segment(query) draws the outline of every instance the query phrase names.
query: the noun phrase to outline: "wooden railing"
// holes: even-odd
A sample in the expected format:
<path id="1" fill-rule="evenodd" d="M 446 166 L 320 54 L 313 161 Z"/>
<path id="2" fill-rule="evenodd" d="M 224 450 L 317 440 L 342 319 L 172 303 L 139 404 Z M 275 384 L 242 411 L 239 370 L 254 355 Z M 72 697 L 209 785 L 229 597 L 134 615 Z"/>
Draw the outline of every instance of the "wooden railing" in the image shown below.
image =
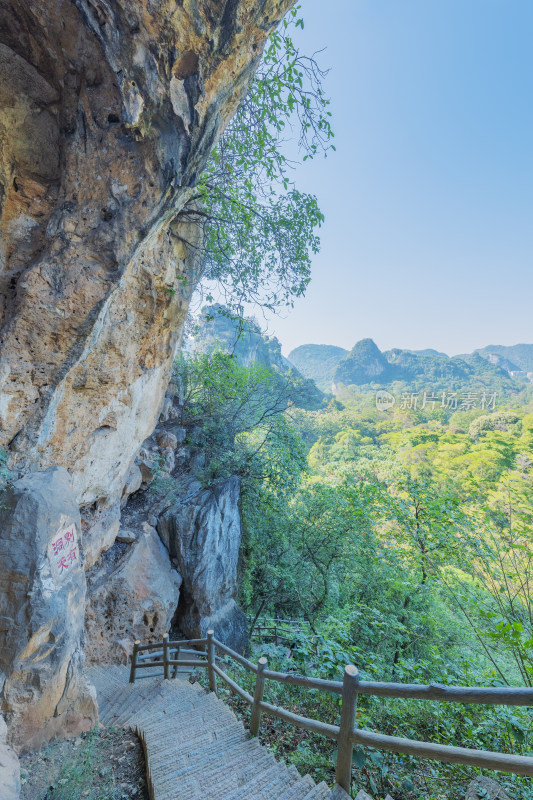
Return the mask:
<path id="1" fill-rule="evenodd" d="M 317 638 L 312 633 L 309 624 L 304 621 L 287 619 L 261 617 L 257 619 L 254 623 L 251 619 L 247 620 L 252 623 L 249 631 L 250 639 L 261 642 L 268 641 L 272 641 L 275 645 L 284 644 L 291 645 L 299 635 L 305 634 L 308 640 L 312 642 L 314 646 L 315 654 L 319 655 Z"/>
<path id="2" fill-rule="evenodd" d="M 164 634 L 162 642 L 142 645 L 139 640 L 135 641 L 131 659 L 130 678 L 130 683 L 134 683 L 137 678 L 136 672 L 140 669 L 147 669 L 162 668 L 164 679 L 170 678 L 170 667 L 174 667 L 173 677 L 175 677 L 180 666 L 193 668 L 207 666 L 207 660 L 197 658 L 206 654 L 196 648 L 208 645 L 208 639 L 198 639 L 175 641 L 169 641 L 168 634 Z M 180 658 L 180 654 L 195 655 L 194 659 L 186 659 Z M 194 644 L 195 649 L 190 649 L 185 646 Z M 153 677 L 153 673 L 144 677 Z"/>
<path id="3" fill-rule="evenodd" d="M 267 658 L 261 657 L 256 665 L 216 639 L 213 631 L 208 631 L 205 639 L 170 641 L 166 635 L 161 643 L 145 645 L 135 642 L 131 663 L 130 682 L 135 682 L 137 669 L 162 667 L 164 677 L 169 678 L 170 667 L 174 667 L 174 675 L 179 666 L 207 668 L 210 691 L 217 692 L 217 676 L 251 707 L 250 733 L 257 736 L 263 711 L 296 727 L 314 732 L 337 742 L 336 783 L 350 793 L 353 747 L 355 743 L 383 750 L 451 763 L 458 763 L 533 777 L 533 757 L 522 756 L 450 746 L 379 734 L 357 728 L 355 724 L 357 700 L 359 694 L 383 697 L 404 698 L 490 705 L 533 706 L 533 688 L 471 687 L 446 686 L 439 684 L 423 685 L 361 681 L 356 666 L 346 665 L 343 682 L 267 670 Z M 340 695 L 342 699 L 340 725 L 333 725 L 299 715 L 264 701 L 264 687 L 267 680 L 305 688 L 330 692 Z M 256 676 L 254 695 L 250 694 L 221 669 L 216 660 L 216 650 L 228 656 Z M 197 659 L 179 658 L 182 653 L 196 655 Z M 194 645 L 195 649 L 188 649 L 186 645 Z"/>

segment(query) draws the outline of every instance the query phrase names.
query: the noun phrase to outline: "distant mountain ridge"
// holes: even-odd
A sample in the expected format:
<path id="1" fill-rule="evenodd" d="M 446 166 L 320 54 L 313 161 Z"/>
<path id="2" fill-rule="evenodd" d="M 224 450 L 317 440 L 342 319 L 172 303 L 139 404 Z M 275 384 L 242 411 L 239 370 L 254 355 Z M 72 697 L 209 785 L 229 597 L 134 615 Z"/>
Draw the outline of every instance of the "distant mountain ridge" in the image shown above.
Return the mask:
<path id="1" fill-rule="evenodd" d="M 511 368 L 527 372 L 533 372 L 533 344 L 519 344 L 511 346 L 492 345 L 476 350 L 482 357 L 491 360 L 490 357 L 494 356 L 502 360 L 502 362 L 508 362 Z"/>
<path id="2" fill-rule="evenodd" d="M 533 372 L 533 345 L 500 346 L 491 345 L 468 354 L 450 357 L 446 354 L 430 348 L 417 351 L 398 348 L 382 352 L 372 339 L 364 339 L 357 342 L 350 351 L 328 345 L 303 345 L 292 351 L 288 358 L 305 377 L 313 379 L 322 390 L 327 391 L 339 384 L 363 386 L 374 385 L 384 386 L 396 382 L 408 383 L 416 387 L 424 382 L 432 386 L 459 387 L 469 385 L 512 387 L 517 380 L 531 378 L 533 383 L 533 374 L 528 376 L 528 372 Z"/>
<path id="3" fill-rule="evenodd" d="M 202 308 L 195 333 L 188 341 L 185 350 L 198 353 L 211 353 L 218 350 L 232 354 L 239 364 L 248 367 L 255 363 L 268 368 L 282 380 L 290 380 L 295 386 L 291 399 L 297 407 L 312 409 L 320 408 L 325 402 L 324 395 L 312 380 L 308 379 L 287 359 L 281 354 L 281 345 L 276 337 L 264 335 L 255 320 L 248 318 L 238 320 L 223 305 L 213 304 Z"/>
<path id="4" fill-rule="evenodd" d="M 305 377 L 314 380 L 316 384 L 322 391 L 331 392 L 332 376 L 339 362 L 350 352 L 338 346 L 309 344 L 298 347 L 291 352 L 288 359 L 299 371 Z"/>

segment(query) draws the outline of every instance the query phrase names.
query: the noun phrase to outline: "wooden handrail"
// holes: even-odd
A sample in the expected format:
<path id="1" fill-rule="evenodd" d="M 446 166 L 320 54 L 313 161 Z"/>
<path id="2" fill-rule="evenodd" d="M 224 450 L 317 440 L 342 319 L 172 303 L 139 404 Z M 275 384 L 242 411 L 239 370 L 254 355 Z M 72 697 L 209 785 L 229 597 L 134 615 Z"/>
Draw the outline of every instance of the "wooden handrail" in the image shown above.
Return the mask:
<path id="1" fill-rule="evenodd" d="M 253 705 L 253 697 L 235 682 L 219 667 L 215 664 L 213 668 L 216 673 L 230 688 L 250 705 Z"/>
<path id="2" fill-rule="evenodd" d="M 460 687 L 437 684 L 425 685 L 355 681 L 349 693 L 346 689 L 343 694 L 343 683 L 299 675 L 275 672 L 262 668 L 261 679 L 313 689 L 332 692 L 343 695 L 344 726 L 334 726 L 296 714 L 261 700 L 256 704 L 260 710 L 282 719 L 294 726 L 314 732 L 339 742 L 339 753 L 337 759 L 337 783 L 349 792 L 351 769 L 351 746 L 344 745 L 344 756 L 340 747 L 342 739 L 376 748 L 452 763 L 461 763 L 524 775 L 533 776 L 533 758 L 410 740 L 402 737 L 388 736 L 354 728 L 355 702 L 358 694 L 398 698 L 407 698 L 481 704 L 533 705 L 533 690 L 527 688 L 473 687 Z M 216 646 L 253 672 L 257 673 L 259 668 L 215 639 Z M 254 705 L 253 698 L 224 673 L 225 682 L 250 704 Z M 356 678 L 357 669 L 352 666 L 353 676 L 346 667 L 348 677 Z"/>
<path id="3" fill-rule="evenodd" d="M 297 628 L 285 628 L 287 627 L 273 625 L 269 626 L 259 625 L 255 625 L 254 631 L 258 629 L 262 631 L 276 631 L 281 634 L 287 634 L 287 638 L 289 638 L 288 635 L 291 634 L 303 632 L 307 632 L 307 629 Z"/>
<path id="4" fill-rule="evenodd" d="M 253 673 L 257 673 L 257 666 L 247 659 L 218 640 L 213 638 L 214 645 L 220 650 L 231 657 L 247 669 Z"/>
<path id="5" fill-rule="evenodd" d="M 168 660 L 168 665 L 173 666 L 199 667 L 203 668 L 208 666 L 207 660 L 200 660 L 182 659 L 178 659 Z"/>
<path id="6" fill-rule="evenodd" d="M 282 719 L 299 728 L 309 730 L 335 740 L 338 740 L 339 731 L 339 727 L 299 715 L 293 713 L 281 707 L 276 706 L 263 701 L 259 705 L 262 710 L 272 715 Z"/>
<path id="7" fill-rule="evenodd" d="M 184 648 L 180 647 L 172 648 L 172 647 L 168 649 L 170 653 L 175 652 L 185 653 L 191 655 L 205 655 L 205 651 L 189 648 Z"/>
<path id="8" fill-rule="evenodd" d="M 168 641 L 168 634 L 164 634 L 163 639 L 163 652 L 164 674 L 164 678 L 167 679 L 169 678 L 169 664 Z"/>
<path id="9" fill-rule="evenodd" d="M 205 655 L 203 650 L 192 649 L 176 647 L 172 647 L 168 646 L 167 653 L 168 657 L 175 653 L 181 652 L 182 653 L 186 653 L 190 655 Z M 164 650 L 160 650 L 154 652 L 148 651 L 144 654 L 138 655 L 137 662 L 149 659 L 160 658 L 164 657 Z"/>
<path id="10" fill-rule="evenodd" d="M 169 646 L 175 646 L 185 644 L 195 644 L 199 646 L 205 646 L 208 642 L 208 638 L 198 638 L 194 639 L 189 639 L 181 640 L 169 641 Z"/>
<path id="11" fill-rule="evenodd" d="M 188 644 L 207 645 L 207 638 L 199 638 L 197 639 L 189 639 L 172 641 L 168 641 L 168 645 L 172 647 L 183 644 Z M 156 648 L 163 649 L 163 642 L 161 641 L 159 642 L 150 643 L 143 645 L 138 646 L 137 651 L 139 652 Z"/>
<path id="12" fill-rule="evenodd" d="M 429 685 L 360 681 L 358 685 L 358 694 L 395 698 L 405 698 L 486 705 L 533 706 L 533 689 L 528 688 L 502 687 L 471 687 L 449 686 L 434 683 Z M 286 684 L 336 693 L 342 694 L 342 682 L 322 679 L 290 673 L 283 673 L 265 670 L 265 678 Z"/>
<path id="13" fill-rule="evenodd" d="M 207 645 L 208 673 L 209 689 L 217 695 L 216 670 L 216 651 L 214 641 L 214 632 L 210 629 L 207 633 L 208 644 Z"/>
<path id="14" fill-rule="evenodd" d="M 306 688 L 331 692 L 338 694 L 342 694 L 342 688 L 343 684 L 341 682 L 305 676 L 294 673 L 283 673 L 267 670 L 265 670 L 264 674 L 266 678 L 277 682 Z"/>
<path id="15" fill-rule="evenodd" d="M 351 739 L 354 743 L 366 745 L 373 748 L 412 755 L 421 758 L 436 760 L 451 763 L 461 763 L 493 770 L 498 770 L 528 776 L 533 776 L 533 757 L 523 756 L 471 749 L 435 743 L 431 743 L 408 739 L 401 737 L 381 735 L 364 730 L 358 729 L 352 732 Z"/>
<path id="16" fill-rule="evenodd" d="M 336 781 L 349 795 L 351 788 L 351 775 L 353 751 L 353 742 L 351 737 L 354 727 L 358 693 L 359 673 L 357 668 L 353 665 L 346 665 L 344 674 L 341 709 L 341 716 L 339 730 L 336 769 Z"/>
<path id="17" fill-rule="evenodd" d="M 140 645 L 140 640 L 135 640 L 132 654 L 131 659 L 131 664 L 129 680 L 130 684 L 135 682 L 135 675 L 137 663 L 138 654 L 138 650 Z"/>
<path id="18" fill-rule="evenodd" d="M 162 661 L 143 663 L 136 663 L 136 669 L 148 669 L 157 667 L 164 668 L 165 664 L 172 666 L 207 666 L 207 660 L 177 659 L 167 659 L 167 662 Z"/>
<path id="19" fill-rule="evenodd" d="M 263 698 L 265 679 L 264 674 L 267 660 L 264 656 L 258 659 L 257 675 L 254 694 L 252 708 L 250 724 L 250 732 L 252 736 L 258 736 L 261 714 L 261 708 L 260 706 Z"/>
<path id="20" fill-rule="evenodd" d="M 472 687 L 450 686 L 435 683 L 427 685 L 361 681 L 356 667 L 347 666 L 343 682 L 267 670 L 266 658 L 261 658 L 256 665 L 214 637 L 213 631 L 208 631 L 207 638 L 172 642 L 165 638 L 162 642 L 145 645 L 135 641 L 131 664 L 130 682 L 134 682 L 136 669 L 162 667 L 167 678 L 169 666 L 207 667 L 210 689 L 216 692 L 216 675 L 252 707 L 251 734 L 257 735 L 262 711 L 277 717 L 296 727 L 311 731 L 336 741 L 338 745 L 336 776 L 337 783 L 349 793 L 350 787 L 352 750 L 354 742 L 379 749 L 450 763 L 459 763 L 533 777 L 533 757 L 483 751 L 380 734 L 354 727 L 356 702 L 359 694 L 379 697 L 404 698 L 489 705 L 533 706 L 533 689 L 522 687 Z M 266 679 L 311 690 L 328 691 L 342 696 L 340 727 L 299 715 L 264 701 L 263 690 Z M 257 677 L 253 697 L 216 664 L 216 649 L 231 658 Z M 180 645 L 206 646 L 206 650 L 193 650 L 181 649 L 181 653 L 196 654 L 205 658 L 197 660 L 180 658 Z M 150 655 L 164 660 L 141 663 L 146 657 L 137 654 L 150 649 L 156 649 Z M 177 645 L 178 659 L 169 658 Z"/>
<path id="21" fill-rule="evenodd" d="M 360 681 L 358 690 L 360 694 L 396 698 L 407 698 L 471 704 L 494 705 L 533 706 L 533 688 L 497 687 L 475 687 L 449 686 L 435 683 L 428 685 Z"/>
<path id="22" fill-rule="evenodd" d="M 290 625 L 293 627 L 304 627 L 310 629 L 309 623 L 307 620 L 297 619 L 275 618 L 263 616 L 257 617 L 257 623 L 266 622 L 272 622 L 277 624 L 281 623 Z M 253 622 L 253 616 L 246 617 L 249 622 Z"/>

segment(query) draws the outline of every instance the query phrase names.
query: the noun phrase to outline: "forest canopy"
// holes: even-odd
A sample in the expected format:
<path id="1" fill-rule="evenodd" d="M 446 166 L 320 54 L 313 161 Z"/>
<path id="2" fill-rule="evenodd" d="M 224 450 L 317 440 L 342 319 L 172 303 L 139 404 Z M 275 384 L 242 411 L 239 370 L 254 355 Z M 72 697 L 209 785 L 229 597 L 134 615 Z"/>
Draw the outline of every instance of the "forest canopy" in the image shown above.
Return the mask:
<path id="1" fill-rule="evenodd" d="M 269 659 L 282 670 L 295 669 L 339 680 L 345 663 L 355 663 L 366 679 L 475 685 L 533 685 L 533 547 L 530 534 L 533 517 L 533 404 L 529 390 L 502 401 L 499 408 L 446 411 L 395 408 L 386 415 L 370 402 L 368 393 L 352 390 L 314 410 L 296 407 L 285 393 L 279 405 L 280 375 L 263 366 L 245 366 L 234 356 L 215 351 L 194 362 L 218 376 L 199 387 L 208 400 L 203 447 L 216 446 L 233 470 L 236 456 L 243 469 L 240 602 L 252 620 L 262 615 L 301 620 L 310 633 L 297 636 L 289 657 L 285 648 L 270 646 Z M 469 747 L 527 753 L 531 739 L 531 717 L 526 709 L 472 708 L 468 717 L 450 705 L 436 717 L 415 704 L 388 706 L 365 700 L 361 706 L 362 718 L 385 734 L 408 730 L 410 735 Z M 358 755 L 368 791 L 397 791 L 402 785 L 414 787 L 400 796 L 419 798 L 425 770 L 406 770 L 392 753 L 376 764 L 363 751 Z M 432 767 L 433 781 L 456 797 L 466 770 L 444 766 Z M 231 389 L 231 406 L 252 403 L 257 426 L 249 419 L 236 430 L 227 425 L 228 385 Z M 320 772 L 321 746 L 297 747 L 292 757 L 301 768 Z M 525 799 L 532 796 L 522 778 L 510 778 L 505 785 Z M 326 702 L 319 713 L 328 720 L 332 710 Z M 245 454 L 260 457 L 253 469 Z M 219 438 L 220 428 L 229 433 L 222 443 Z M 316 709 L 302 709 L 316 717 Z"/>

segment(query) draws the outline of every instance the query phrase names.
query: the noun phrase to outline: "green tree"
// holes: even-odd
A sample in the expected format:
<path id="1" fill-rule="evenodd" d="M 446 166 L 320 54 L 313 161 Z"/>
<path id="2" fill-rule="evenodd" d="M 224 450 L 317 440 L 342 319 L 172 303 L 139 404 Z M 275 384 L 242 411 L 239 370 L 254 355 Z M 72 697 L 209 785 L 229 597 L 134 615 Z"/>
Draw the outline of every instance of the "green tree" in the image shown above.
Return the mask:
<path id="1" fill-rule="evenodd" d="M 221 138 L 199 183 L 197 192 L 180 215 L 197 222 L 204 229 L 201 256 L 202 274 L 208 285 L 215 283 L 223 296 L 224 303 L 239 315 L 245 302 L 254 302 L 270 309 L 292 304 L 294 298 L 303 294 L 310 280 L 310 254 L 318 252 L 319 242 L 316 230 L 324 220 L 315 196 L 298 191 L 290 177 L 294 161 L 290 158 L 287 141 L 296 135 L 298 153 L 304 160 L 333 148 L 329 103 L 322 86 L 325 73 L 314 58 L 301 54 L 291 35 L 291 30 L 304 25 L 297 6 L 291 10 L 279 29 L 272 34 L 249 92 Z"/>
<path id="2" fill-rule="evenodd" d="M 305 466 L 305 454 L 299 439 L 284 417 L 284 413 L 291 403 L 295 389 L 291 380 L 273 372 L 265 366 L 255 363 L 248 367 L 239 364 L 235 357 L 224 352 L 179 357 L 176 364 L 175 379 L 179 389 L 181 404 L 181 422 L 189 431 L 195 446 L 202 449 L 205 455 L 204 482 L 209 483 L 234 475 L 240 476 L 247 491 L 257 491 L 259 484 L 266 481 L 273 485 L 290 486 Z"/>

